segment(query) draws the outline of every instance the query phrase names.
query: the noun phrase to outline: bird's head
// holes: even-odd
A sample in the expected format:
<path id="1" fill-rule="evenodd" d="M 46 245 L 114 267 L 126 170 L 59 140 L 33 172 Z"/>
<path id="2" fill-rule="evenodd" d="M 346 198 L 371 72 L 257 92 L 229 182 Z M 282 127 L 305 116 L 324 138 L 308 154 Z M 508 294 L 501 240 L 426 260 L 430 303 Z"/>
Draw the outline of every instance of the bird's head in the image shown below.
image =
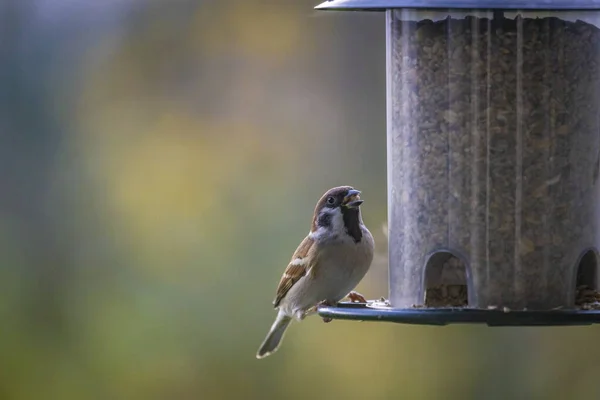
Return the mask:
<path id="1" fill-rule="evenodd" d="M 362 223 L 360 212 L 360 207 L 363 201 L 360 197 L 361 192 L 350 186 L 340 186 L 328 190 L 319 200 L 314 211 L 311 233 L 316 234 L 333 236 L 343 234 L 347 234 L 353 237 L 355 241 L 360 241 L 361 234 L 360 227 Z"/>

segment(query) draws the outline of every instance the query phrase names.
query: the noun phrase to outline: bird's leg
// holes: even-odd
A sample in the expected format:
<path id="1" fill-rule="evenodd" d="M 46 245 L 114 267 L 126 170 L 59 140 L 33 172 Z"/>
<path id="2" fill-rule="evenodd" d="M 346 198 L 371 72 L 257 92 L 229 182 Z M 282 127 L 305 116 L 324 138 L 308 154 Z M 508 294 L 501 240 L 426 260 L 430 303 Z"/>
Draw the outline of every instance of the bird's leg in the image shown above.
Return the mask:
<path id="1" fill-rule="evenodd" d="M 314 307 L 315 311 L 316 310 L 321 306 L 327 307 L 328 306 L 332 306 L 334 305 L 330 302 L 326 300 L 323 300 Z M 323 321 L 323 322 L 328 323 L 332 321 L 332 318 L 326 317 L 322 317 Z"/>
<path id="2" fill-rule="evenodd" d="M 302 315 L 302 319 L 313 314 L 317 313 L 317 307 L 319 306 L 313 306 L 305 311 Z"/>
<path id="3" fill-rule="evenodd" d="M 359 293 L 355 291 L 351 291 L 346 297 L 352 302 L 365 303 L 367 303 L 367 301 L 364 296 L 363 296 Z"/>
<path id="4" fill-rule="evenodd" d="M 303 313 L 302 318 L 303 319 L 307 316 L 317 313 L 320 306 L 331 306 L 331 304 L 325 301 L 323 301 L 308 309 Z M 325 321 L 325 322 L 329 322 L 332 319 L 327 318 L 323 318 L 324 320 L 328 319 L 329 321 Z"/>

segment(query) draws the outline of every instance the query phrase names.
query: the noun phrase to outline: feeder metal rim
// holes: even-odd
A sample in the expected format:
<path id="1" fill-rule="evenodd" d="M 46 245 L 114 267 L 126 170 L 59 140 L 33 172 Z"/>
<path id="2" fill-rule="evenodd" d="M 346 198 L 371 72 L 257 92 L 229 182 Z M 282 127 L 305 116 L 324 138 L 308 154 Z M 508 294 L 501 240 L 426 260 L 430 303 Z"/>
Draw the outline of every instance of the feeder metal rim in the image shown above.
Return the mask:
<path id="1" fill-rule="evenodd" d="M 600 323 L 600 310 L 580 310 L 576 309 L 562 310 L 516 310 L 461 308 L 406 308 L 402 309 L 385 306 L 376 306 L 370 303 L 340 303 L 334 307 L 319 307 L 318 312 L 319 316 L 334 319 L 389 322 L 420 325 L 429 325 L 444 326 L 450 324 L 485 324 L 496 327 L 505 326 L 580 326 Z"/>
<path id="2" fill-rule="evenodd" d="M 600 0 L 484 0 L 328 0 L 314 7 L 318 10 L 353 11 L 383 11 L 396 8 L 429 9 L 427 10 L 441 9 L 498 10 L 529 10 L 552 11 L 581 11 L 600 10 Z"/>

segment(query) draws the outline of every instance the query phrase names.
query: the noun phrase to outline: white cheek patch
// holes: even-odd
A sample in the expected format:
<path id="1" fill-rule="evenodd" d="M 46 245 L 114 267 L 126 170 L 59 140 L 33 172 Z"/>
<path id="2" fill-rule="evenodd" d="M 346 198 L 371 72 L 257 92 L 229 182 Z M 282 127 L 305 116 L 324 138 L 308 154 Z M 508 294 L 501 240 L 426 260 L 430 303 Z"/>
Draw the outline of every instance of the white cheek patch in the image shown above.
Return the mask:
<path id="1" fill-rule="evenodd" d="M 318 239 L 324 236 L 329 236 L 339 234 L 343 232 L 345 228 L 342 214 L 340 208 L 336 208 L 332 209 L 326 208 L 320 211 L 320 215 L 327 214 L 330 216 L 330 227 L 320 227 L 315 231 L 308 234 L 313 239 Z"/>
<path id="2" fill-rule="evenodd" d="M 336 208 L 331 211 L 332 217 L 332 231 L 336 233 L 340 233 L 345 230 L 345 224 L 344 226 L 343 216 L 340 208 Z"/>

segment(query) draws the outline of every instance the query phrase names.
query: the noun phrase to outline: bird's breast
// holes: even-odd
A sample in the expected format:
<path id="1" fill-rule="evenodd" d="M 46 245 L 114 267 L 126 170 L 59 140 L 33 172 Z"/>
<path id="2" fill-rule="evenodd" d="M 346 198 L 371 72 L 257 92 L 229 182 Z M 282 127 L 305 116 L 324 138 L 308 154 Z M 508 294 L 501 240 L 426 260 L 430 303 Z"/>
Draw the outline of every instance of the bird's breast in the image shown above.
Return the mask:
<path id="1" fill-rule="evenodd" d="M 366 228 L 361 241 L 356 243 L 352 240 L 340 240 L 336 242 L 320 243 L 317 259 L 310 273 L 295 284 L 284 300 L 282 306 L 290 316 L 297 310 L 306 310 L 323 300 L 334 302 L 340 301 L 352 290 L 356 287 L 368 271 L 373 258 L 374 249 L 373 238 Z"/>
<path id="2" fill-rule="evenodd" d="M 320 277 L 329 284 L 334 285 L 347 281 L 349 285 L 356 285 L 364 276 L 368 270 L 372 261 L 374 248 L 371 235 L 369 234 L 363 236 L 362 240 L 357 243 L 345 241 L 325 246 L 314 272 L 316 280 Z"/>

